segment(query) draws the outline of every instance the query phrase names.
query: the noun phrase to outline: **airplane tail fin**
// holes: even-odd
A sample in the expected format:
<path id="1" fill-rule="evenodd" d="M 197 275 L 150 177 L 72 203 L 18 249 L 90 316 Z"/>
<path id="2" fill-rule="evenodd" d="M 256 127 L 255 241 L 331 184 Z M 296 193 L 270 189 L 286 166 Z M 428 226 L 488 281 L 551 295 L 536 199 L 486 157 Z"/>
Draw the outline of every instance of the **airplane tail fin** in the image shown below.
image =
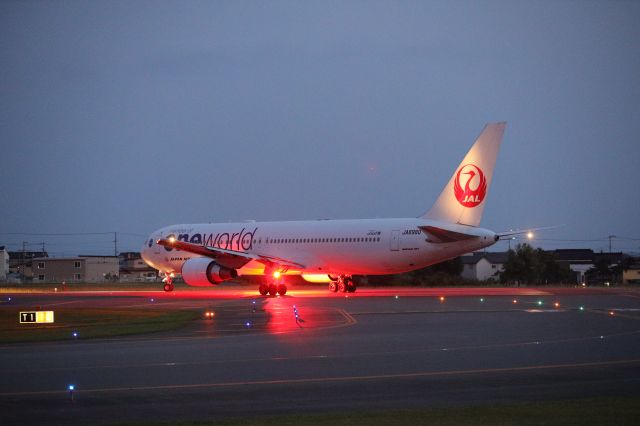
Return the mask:
<path id="1" fill-rule="evenodd" d="M 422 218 L 473 226 L 478 226 L 480 223 L 498 152 L 502 139 L 506 124 L 505 122 L 487 124 L 452 176 L 442 192 L 430 210 L 424 214 Z"/>

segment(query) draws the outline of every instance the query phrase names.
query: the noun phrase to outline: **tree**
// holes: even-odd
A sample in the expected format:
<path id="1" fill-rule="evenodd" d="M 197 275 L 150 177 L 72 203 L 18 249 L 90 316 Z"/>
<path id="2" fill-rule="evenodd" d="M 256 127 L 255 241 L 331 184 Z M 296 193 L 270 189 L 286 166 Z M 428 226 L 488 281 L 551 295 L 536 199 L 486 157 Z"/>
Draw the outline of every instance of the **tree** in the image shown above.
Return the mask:
<path id="1" fill-rule="evenodd" d="M 502 282 L 515 282 L 527 284 L 542 284 L 566 282 L 571 281 L 571 272 L 568 265 L 557 262 L 553 253 L 545 251 L 541 249 L 534 249 L 529 245 L 525 243 L 517 246 L 516 250 L 510 250 L 503 271 L 500 276 Z"/>
<path id="2" fill-rule="evenodd" d="M 509 250 L 507 260 L 504 265 L 504 269 L 500 275 L 502 282 L 515 282 L 529 284 L 537 281 L 539 269 L 538 260 L 535 252 L 531 246 L 526 244 L 519 244 L 515 250 Z"/>
<path id="3" fill-rule="evenodd" d="M 368 284 L 373 285 L 382 285 L 417 286 L 446 286 L 460 284 L 465 281 L 460 276 L 463 269 L 462 259 L 459 257 L 406 273 L 382 276 L 368 276 Z"/>
<path id="4" fill-rule="evenodd" d="M 568 264 L 557 262 L 554 252 L 548 252 L 538 249 L 537 252 L 541 269 L 540 278 L 542 283 L 546 284 L 551 283 L 562 283 L 571 282 L 573 278 L 572 272 Z"/>

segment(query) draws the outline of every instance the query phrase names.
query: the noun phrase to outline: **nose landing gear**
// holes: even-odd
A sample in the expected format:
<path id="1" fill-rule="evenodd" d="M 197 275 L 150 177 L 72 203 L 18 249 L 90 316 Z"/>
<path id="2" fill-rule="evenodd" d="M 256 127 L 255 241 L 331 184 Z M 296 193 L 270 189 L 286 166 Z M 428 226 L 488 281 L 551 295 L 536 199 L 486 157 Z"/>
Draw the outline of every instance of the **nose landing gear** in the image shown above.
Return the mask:
<path id="1" fill-rule="evenodd" d="M 172 274 L 167 273 L 163 279 L 164 284 L 163 288 L 165 292 L 170 292 L 174 290 L 174 286 L 172 282 Z"/>

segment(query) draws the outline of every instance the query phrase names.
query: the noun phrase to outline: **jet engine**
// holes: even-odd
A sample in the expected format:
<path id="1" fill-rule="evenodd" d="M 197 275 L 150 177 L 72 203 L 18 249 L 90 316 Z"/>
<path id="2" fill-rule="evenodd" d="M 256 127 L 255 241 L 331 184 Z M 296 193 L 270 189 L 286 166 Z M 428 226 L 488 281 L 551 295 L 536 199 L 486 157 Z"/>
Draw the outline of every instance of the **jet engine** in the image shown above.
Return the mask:
<path id="1" fill-rule="evenodd" d="M 218 264 L 209 258 L 201 257 L 191 258 L 184 262 L 181 273 L 183 279 L 189 286 L 209 286 L 218 284 L 223 281 L 235 278 L 239 275 L 236 270 L 231 268 L 227 268 Z"/>

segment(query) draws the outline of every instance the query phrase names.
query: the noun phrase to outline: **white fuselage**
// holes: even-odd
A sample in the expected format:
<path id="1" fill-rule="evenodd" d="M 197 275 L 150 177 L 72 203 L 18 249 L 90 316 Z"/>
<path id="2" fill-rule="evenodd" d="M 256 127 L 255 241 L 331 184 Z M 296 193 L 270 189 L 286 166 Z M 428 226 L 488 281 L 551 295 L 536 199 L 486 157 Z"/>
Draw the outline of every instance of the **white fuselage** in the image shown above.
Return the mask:
<path id="1" fill-rule="evenodd" d="M 200 256 L 189 252 L 166 248 L 156 243 L 159 239 L 173 237 L 179 240 L 211 247 L 290 260 L 303 266 L 298 268 L 291 267 L 284 273 L 310 275 L 371 275 L 401 273 L 417 269 L 492 245 L 496 242 L 496 233 L 482 228 L 448 223 L 421 218 L 398 219 L 324 220 L 273 222 L 252 222 L 205 224 L 185 224 L 169 226 L 158 230 L 151 234 L 142 249 L 142 257 L 148 264 L 165 273 L 180 273 L 185 260 Z M 429 242 L 426 234 L 418 226 L 438 226 L 452 231 L 475 236 L 467 240 L 445 243 Z M 237 270 L 239 275 L 264 274 L 265 264 L 255 261 L 250 261 Z"/>

